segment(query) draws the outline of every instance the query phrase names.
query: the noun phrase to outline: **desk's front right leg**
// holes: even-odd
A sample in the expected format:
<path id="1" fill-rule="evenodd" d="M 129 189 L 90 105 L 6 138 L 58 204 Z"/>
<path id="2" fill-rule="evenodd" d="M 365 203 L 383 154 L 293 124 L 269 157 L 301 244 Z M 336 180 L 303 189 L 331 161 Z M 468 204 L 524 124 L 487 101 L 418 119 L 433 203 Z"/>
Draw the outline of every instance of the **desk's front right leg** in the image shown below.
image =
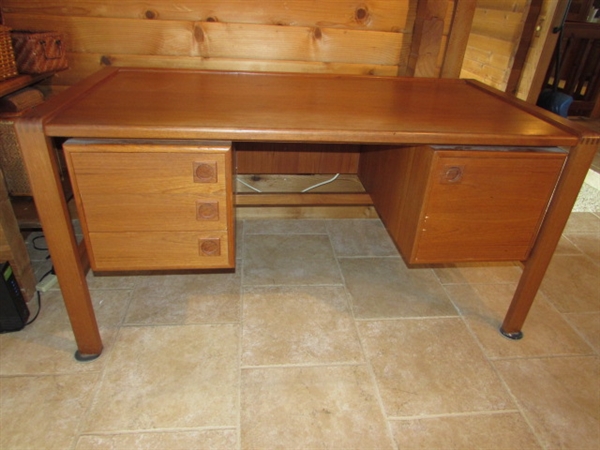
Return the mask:
<path id="1" fill-rule="evenodd" d="M 50 139 L 45 136 L 42 119 L 38 118 L 25 118 L 16 122 L 17 135 L 29 175 L 31 187 L 37 211 L 40 219 L 62 293 L 77 345 L 76 358 L 81 361 L 94 359 L 100 355 L 103 348 L 86 280 L 84 267 L 75 237 L 63 190 L 57 161 Z"/>
<path id="2" fill-rule="evenodd" d="M 588 170 L 597 151 L 600 146 L 600 139 L 593 135 L 589 137 L 584 136 L 576 147 L 572 148 L 568 157 L 536 241 L 528 260 L 524 262 L 524 270 L 500 330 L 503 335 L 512 339 L 520 339 L 523 335 L 521 330 L 536 295 L 558 244 L 565 226 L 568 220 Z"/>

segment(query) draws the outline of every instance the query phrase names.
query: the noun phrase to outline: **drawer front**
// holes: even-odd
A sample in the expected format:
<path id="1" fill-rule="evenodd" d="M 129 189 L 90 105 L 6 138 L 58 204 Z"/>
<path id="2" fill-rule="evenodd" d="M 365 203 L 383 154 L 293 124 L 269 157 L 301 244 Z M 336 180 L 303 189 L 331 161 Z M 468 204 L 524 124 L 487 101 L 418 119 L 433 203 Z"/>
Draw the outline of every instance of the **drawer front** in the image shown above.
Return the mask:
<path id="1" fill-rule="evenodd" d="M 196 195 L 180 195 L 176 196 L 166 195 L 124 195 L 106 196 L 88 195 L 82 197 L 89 232 L 148 231 L 160 231 L 171 230 L 175 231 L 196 230 L 222 230 L 227 228 L 227 202 L 225 196 L 216 197 L 207 197 L 200 194 Z"/>
<path id="2" fill-rule="evenodd" d="M 151 151 L 136 153 L 95 151 L 95 146 L 86 147 L 67 144 L 64 145 L 70 155 L 71 165 L 76 176 L 81 193 L 88 195 L 122 195 L 149 194 L 174 195 L 203 193 L 213 195 L 226 195 L 226 154 L 208 154 L 188 152 L 169 152 Z"/>
<path id="3" fill-rule="evenodd" d="M 192 143 L 188 141 L 171 142 L 109 141 L 72 140 L 66 142 L 64 146 L 80 218 L 92 267 L 97 270 L 124 270 L 233 267 L 234 256 L 234 242 L 231 170 L 231 143 Z M 203 248 L 198 242 L 206 236 Z"/>
<path id="4" fill-rule="evenodd" d="M 437 151 L 434 155 L 428 181 L 427 192 L 421 213 L 411 260 L 416 263 L 435 262 L 525 260 L 528 256 L 564 163 L 565 155 L 560 153 L 541 154 L 537 153 L 478 152 L 474 151 L 454 152 Z"/>
<path id="5" fill-rule="evenodd" d="M 89 236 L 92 252 L 90 256 L 94 270 L 151 270 L 211 268 L 234 268 L 234 254 L 230 251 L 227 231 L 199 233 L 195 232 L 170 232 L 144 232 L 90 233 Z"/>

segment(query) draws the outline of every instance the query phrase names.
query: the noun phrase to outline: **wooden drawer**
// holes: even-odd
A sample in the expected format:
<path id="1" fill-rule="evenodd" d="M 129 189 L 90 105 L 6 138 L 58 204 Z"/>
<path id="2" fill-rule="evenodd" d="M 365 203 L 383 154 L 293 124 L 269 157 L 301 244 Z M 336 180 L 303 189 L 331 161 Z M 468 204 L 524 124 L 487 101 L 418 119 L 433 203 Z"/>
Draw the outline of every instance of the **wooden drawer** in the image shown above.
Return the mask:
<path id="1" fill-rule="evenodd" d="M 525 260 L 529 254 L 566 158 L 566 153 L 557 149 L 501 149 L 493 147 L 465 148 L 434 147 L 425 146 L 367 152 L 362 171 L 364 176 L 363 182 L 371 194 L 378 211 L 402 255 L 408 263 L 444 263 L 468 261 L 510 261 Z M 394 177 L 393 188 L 384 193 L 367 168 L 367 164 L 389 167 L 387 176 Z"/>
<path id="2" fill-rule="evenodd" d="M 234 236 L 231 170 L 231 143 L 183 141 L 75 140 L 66 141 L 64 148 L 75 194 L 75 198 L 93 268 L 99 270 L 233 267 L 235 259 L 233 242 Z M 220 243 L 218 254 L 198 254 L 198 240 L 206 234 L 218 233 Z"/>
<path id="3" fill-rule="evenodd" d="M 204 232 L 205 233 L 169 231 L 167 232 L 126 232 L 114 233 L 110 232 L 96 233 L 92 232 L 89 236 L 91 247 L 90 259 L 94 261 L 93 269 L 102 271 L 119 270 L 151 270 L 174 269 L 191 269 L 200 268 L 204 269 L 229 268 L 233 267 L 230 258 L 233 252 L 229 245 L 228 231 Z"/>

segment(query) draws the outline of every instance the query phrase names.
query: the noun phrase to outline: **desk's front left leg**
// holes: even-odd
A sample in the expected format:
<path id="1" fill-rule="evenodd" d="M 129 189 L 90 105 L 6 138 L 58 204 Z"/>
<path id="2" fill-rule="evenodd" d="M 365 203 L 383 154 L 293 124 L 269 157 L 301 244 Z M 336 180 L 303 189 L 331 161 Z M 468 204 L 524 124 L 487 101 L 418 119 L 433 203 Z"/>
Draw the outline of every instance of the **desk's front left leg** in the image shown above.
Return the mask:
<path id="1" fill-rule="evenodd" d="M 76 358 L 81 361 L 94 359 L 100 355 L 103 348 L 85 276 L 84 265 L 80 256 L 63 190 L 57 161 L 50 139 L 45 136 L 42 120 L 38 118 L 18 120 L 15 126 L 20 146 L 29 175 L 31 187 L 37 211 L 40 219 L 62 293 L 77 345 Z"/>

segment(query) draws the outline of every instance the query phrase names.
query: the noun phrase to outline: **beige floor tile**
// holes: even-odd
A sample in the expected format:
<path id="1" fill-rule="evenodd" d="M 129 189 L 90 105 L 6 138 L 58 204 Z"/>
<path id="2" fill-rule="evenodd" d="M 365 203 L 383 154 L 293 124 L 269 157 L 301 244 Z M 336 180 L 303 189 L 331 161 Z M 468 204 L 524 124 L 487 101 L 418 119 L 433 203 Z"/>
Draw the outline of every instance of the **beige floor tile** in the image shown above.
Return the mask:
<path id="1" fill-rule="evenodd" d="M 600 233 L 596 234 L 573 234 L 568 236 L 568 240 L 572 242 L 576 248 L 582 252 L 586 255 L 593 261 L 597 264 L 600 264 Z"/>
<path id="2" fill-rule="evenodd" d="M 563 235 L 560 240 L 558 245 L 554 253 L 554 254 L 567 255 L 579 255 L 583 253 L 581 248 L 577 247 L 572 240 Z M 571 237 L 584 236 L 590 236 L 588 235 L 571 235 Z"/>
<path id="3" fill-rule="evenodd" d="M 326 221 L 324 220 L 296 219 L 295 220 L 283 219 L 279 220 L 275 219 L 269 220 L 244 220 L 244 234 L 327 234 Z"/>
<path id="4" fill-rule="evenodd" d="M 243 246 L 244 224 L 244 220 L 237 220 L 235 223 L 235 237 L 236 265 L 237 261 L 241 261 L 243 253 Z"/>
<path id="5" fill-rule="evenodd" d="M 242 401 L 241 436 L 243 449 L 392 449 L 393 444 L 378 402 L 374 385 L 364 365 L 318 367 L 243 369 L 242 374 Z"/>
<path id="6" fill-rule="evenodd" d="M 327 222 L 327 229 L 335 252 L 338 257 L 371 256 L 398 256 L 398 252 L 385 228 L 380 220 L 368 219 L 349 219 L 345 220 L 331 220 Z"/>
<path id="7" fill-rule="evenodd" d="M 98 435 L 84 435 L 79 438 L 75 450 L 102 450 L 111 449 L 134 450 L 209 450 L 231 450 L 237 448 L 237 430 L 203 430 L 201 431 L 178 431 Z"/>
<path id="8" fill-rule="evenodd" d="M 77 347 L 60 291 L 52 291 L 42 294 L 41 312 L 36 320 L 21 331 L 0 335 L 0 375 L 33 374 L 49 374 L 96 371 L 102 368 L 127 309 L 131 292 L 127 290 L 91 291 L 92 301 L 104 346 L 103 354 L 95 360 L 84 363 L 77 362 L 73 357 Z M 32 306 L 32 315 L 36 312 Z"/>
<path id="9" fill-rule="evenodd" d="M 359 342 L 348 302 L 347 294 L 343 286 L 294 286 L 290 287 L 250 287 L 245 289 L 243 297 L 243 323 L 242 364 L 251 366 L 260 365 L 301 364 L 343 362 L 357 362 L 363 360 Z"/>
<path id="10" fill-rule="evenodd" d="M 487 356 L 491 358 L 526 356 L 565 355 L 589 354 L 592 350 L 554 307 L 540 293 L 536 298 L 523 327 L 524 338 L 520 340 L 513 340 L 503 337 L 499 330 L 511 300 L 514 293 L 514 286 L 502 284 L 488 285 L 446 285 L 446 290 L 464 318 L 466 322 L 481 344 Z"/>
<path id="11" fill-rule="evenodd" d="M 244 243 L 243 285 L 292 285 L 341 284 L 342 280 L 333 255 L 333 251 L 329 239 L 326 235 L 245 235 Z"/>
<path id="12" fill-rule="evenodd" d="M 456 318 L 440 319 L 410 319 L 390 321 L 367 321 L 358 323 L 359 332 L 367 358 L 371 362 L 388 416 L 401 417 L 514 409 L 514 405 L 503 385 L 460 319 Z"/>
<path id="13" fill-rule="evenodd" d="M 10 450 L 15 449 L 68 449 L 75 441 L 80 423 L 90 403 L 99 376 L 96 372 L 85 374 L 75 374 L 28 377 L 3 377 L 0 381 L 0 448 Z"/>
<path id="14" fill-rule="evenodd" d="M 509 412 L 505 413 L 485 414 L 459 416 L 451 416 L 411 420 L 391 421 L 392 430 L 399 448 L 403 450 L 430 450 L 437 449 L 454 450 L 477 449 L 517 449 L 521 450 L 530 449 L 542 449 L 528 425 L 521 415 L 517 412 Z"/>
<path id="15" fill-rule="evenodd" d="M 90 270 L 85 278 L 87 282 L 90 290 L 103 289 L 131 289 L 135 287 L 141 278 L 141 276 L 136 273 L 119 273 L 117 274 L 109 272 L 105 272 L 95 273 Z"/>
<path id="16" fill-rule="evenodd" d="M 585 339 L 593 348 L 598 353 L 600 353 L 600 313 L 582 313 L 580 314 L 574 313 L 564 314 L 567 320 Z"/>
<path id="17" fill-rule="evenodd" d="M 182 324 L 205 323 L 238 323 L 240 314 L 240 297 L 241 277 L 239 271 L 232 273 L 213 273 L 146 276 L 132 292 L 132 298 L 125 322 L 129 324 Z"/>
<path id="18" fill-rule="evenodd" d="M 504 283 L 517 284 L 520 278 L 522 271 L 521 267 L 514 263 L 504 263 L 467 263 L 455 264 L 434 268 L 435 273 L 442 284 L 477 284 Z"/>
<path id="19" fill-rule="evenodd" d="M 585 256 L 572 256 L 554 255 L 545 276 L 540 289 L 561 312 L 577 313 L 588 312 L 600 312 L 600 266 L 594 264 Z"/>
<path id="20" fill-rule="evenodd" d="M 568 235 L 573 234 L 596 234 L 600 233 L 600 217 L 590 212 L 572 212 L 565 228 L 564 233 Z"/>
<path id="21" fill-rule="evenodd" d="M 85 427 L 85 432 L 137 430 L 190 427 L 229 427 L 238 425 L 236 412 L 238 377 L 238 328 L 233 325 L 188 325 L 184 326 L 164 326 L 121 329 L 118 340 L 105 369 L 103 379 L 95 399 Z"/>
<path id="22" fill-rule="evenodd" d="M 497 361 L 493 363 L 509 387 L 541 442 L 547 448 L 577 449 L 596 449 L 600 447 L 600 392 L 598 381 L 600 374 L 600 360 L 596 357 L 565 357 L 563 358 L 551 358 Z"/>
<path id="23" fill-rule="evenodd" d="M 445 291 L 433 273 L 431 269 L 408 269 L 400 258 L 340 258 L 339 262 L 346 285 L 352 297 L 352 306 L 357 319 L 437 316 L 448 316 L 457 314 Z"/>

